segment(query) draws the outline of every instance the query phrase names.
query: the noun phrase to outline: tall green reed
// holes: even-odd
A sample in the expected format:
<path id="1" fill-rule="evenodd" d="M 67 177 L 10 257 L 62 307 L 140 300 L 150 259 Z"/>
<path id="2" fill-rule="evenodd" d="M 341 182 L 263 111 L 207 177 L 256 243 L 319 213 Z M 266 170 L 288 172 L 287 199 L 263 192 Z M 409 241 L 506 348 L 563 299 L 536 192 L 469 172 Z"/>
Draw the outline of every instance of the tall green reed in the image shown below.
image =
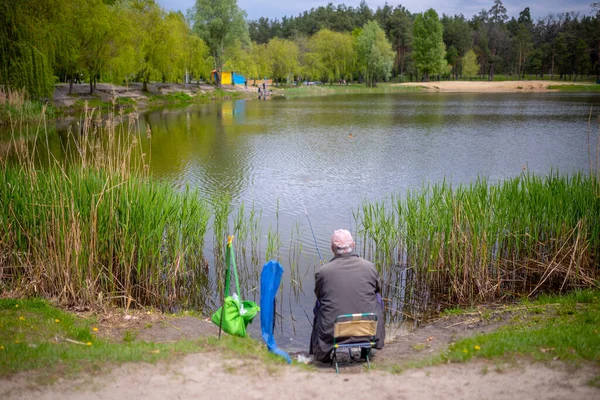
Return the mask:
<path id="1" fill-rule="evenodd" d="M 521 176 L 493 185 L 484 179 L 454 188 L 445 182 L 425 186 L 419 191 L 410 191 L 403 197 L 393 196 L 389 202 L 364 203 L 354 214 L 357 223 L 358 235 L 364 243 L 363 254 L 373 259 L 385 282 L 384 296 L 388 302 L 423 309 L 446 304 L 471 304 L 477 302 L 493 301 L 518 295 L 534 295 L 542 291 L 557 291 L 598 284 L 600 247 L 600 202 L 596 192 L 597 182 L 595 176 L 578 173 L 571 175 L 560 175 L 553 170 L 548 176 L 542 177 L 524 172 Z"/>
<path id="2" fill-rule="evenodd" d="M 133 304 L 152 305 L 166 308 L 174 305 L 203 308 L 207 302 L 208 265 L 203 255 L 204 240 L 209 218 L 208 206 L 198 193 L 187 188 L 183 193 L 177 192 L 167 185 L 153 180 L 149 177 L 146 157 L 140 146 L 140 135 L 135 114 L 123 123 L 125 117 L 112 113 L 102 120 L 94 110 L 86 109 L 77 132 L 70 131 L 66 146 L 67 160 L 60 161 L 50 153 L 44 126 L 40 124 L 30 144 L 24 144 L 18 132 L 13 132 L 12 150 L 15 154 L 16 163 L 3 161 L 0 167 L 0 247 L 4 256 L 0 269 L 6 289 L 27 295 L 39 294 L 55 298 L 66 304 L 98 305 L 110 302 L 128 307 Z M 41 154 L 44 142 L 47 154 Z"/>

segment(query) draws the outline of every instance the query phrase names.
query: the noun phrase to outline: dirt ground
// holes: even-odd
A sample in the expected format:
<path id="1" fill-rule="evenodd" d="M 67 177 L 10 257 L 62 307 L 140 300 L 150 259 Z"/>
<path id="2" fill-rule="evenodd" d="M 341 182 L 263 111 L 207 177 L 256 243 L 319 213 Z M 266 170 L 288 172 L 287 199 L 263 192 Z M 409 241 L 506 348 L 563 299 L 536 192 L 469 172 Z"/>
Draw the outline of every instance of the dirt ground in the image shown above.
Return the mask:
<path id="1" fill-rule="evenodd" d="M 460 316 L 446 317 L 390 339 L 382 351 L 378 351 L 371 370 L 367 370 L 363 363 L 344 363 L 338 376 L 329 364 L 317 364 L 314 370 L 280 364 L 264 364 L 259 361 L 229 356 L 216 352 L 191 354 L 169 361 L 163 361 L 156 364 L 126 364 L 112 368 L 104 373 L 80 376 L 75 379 L 60 380 L 52 385 L 40 386 L 31 385 L 31 373 L 23 373 L 0 380 L 0 399 L 100 399 L 133 398 L 157 399 L 174 398 L 184 399 L 213 398 L 272 399 L 276 398 L 297 399 L 332 398 L 359 399 L 375 396 L 379 399 L 445 399 L 449 398 L 470 399 L 600 399 L 600 389 L 589 385 L 589 381 L 600 376 L 600 366 L 591 364 L 574 366 L 557 361 L 537 364 L 527 360 L 504 362 L 478 361 L 462 364 L 455 363 L 417 369 L 409 369 L 400 374 L 385 372 L 391 366 L 419 359 L 441 350 L 456 339 L 482 332 L 488 332 L 506 323 L 513 316 L 501 307 L 484 316 L 477 312 Z M 205 319 L 190 316 L 168 317 L 158 313 L 113 311 L 98 317 L 99 333 L 112 340 L 122 340 L 126 331 L 137 332 L 136 340 L 166 342 L 209 335 L 217 335 L 217 328 Z M 81 313 L 81 318 L 87 318 L 90 314 Z"/>
<path id="2" fill-rule="evenodd" d="M 69 84 L 66 83 L 56 84 L 52 100 L 55 107 L 60 108 L 67 108 L 73 106 L 77 100 L 86 100 L 99 99 L 106 102 L 110 101 L 116 96 L 126 98 L 131 98 L 135 100 L 139 109 L 143 109 L 148 105 L 149 95 L 164 95 L 175 92 L 182 92 L 191 96 L 214 91 L 214 86 L 206 83 L 182 85 L 184 84 L 172 84 L 152 83 L 148 85 L 148 92 L 143 92 L 141 83 L 132 83 L 125 86 L 119 86 L 111 84 L 101 83 L 97 84 L 93 94 L 90 91 L 89 83 L 74 84 L 70 95 L 69 92 Z M 239 92 L 251 94 L 257 92 L 257 88 L 251 87 L 245 88 L 239 85 L 234 86 L 228 86 L 224 89 L 229 92 Z"/>
<path id="3" fill-rule="evenodd" d="M 479 93 L 479 92 L 498 93 L 509 92 L 513 93 L 526 92 L 553 92 L 547 86 L 566 85 L 572 85 L 577 83 L 570 82 L 527 80 L 524 81 L 509 81 L 499 82 L 477 81 L 447 81 L 417 82 L 394 84 L 401 86 L 414 86 L 423 87 L 432 92 Z"/>

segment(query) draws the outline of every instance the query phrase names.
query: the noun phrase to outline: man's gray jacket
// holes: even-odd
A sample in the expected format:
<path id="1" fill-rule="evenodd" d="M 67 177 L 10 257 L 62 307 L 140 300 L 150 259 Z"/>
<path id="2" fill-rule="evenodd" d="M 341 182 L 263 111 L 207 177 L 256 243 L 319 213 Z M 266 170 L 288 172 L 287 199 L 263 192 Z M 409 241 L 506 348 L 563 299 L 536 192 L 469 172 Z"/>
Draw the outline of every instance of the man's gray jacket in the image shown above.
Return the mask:
<path id="1" fill-rule="evenodd" d="M 354 254 L 335 255 L 331 261 L 320 268 L 315 274 L 315 292 L 317 299 L 317 305 L 315 311 L 313 328 L 311 336 L 310 352 L 317 361 L 329 361 L 330 354 L 333 349 L 333 342 L 334 322 L 336 317 L 343 314 L 362 313 L 376 313 L 378 317 L 376 348 L 380 349 L 384 346 L 385 334 L 382 305 L 378 302 L 377 293 L 381 293 L 381 285 L 379 275 L 374 264 Z"/>

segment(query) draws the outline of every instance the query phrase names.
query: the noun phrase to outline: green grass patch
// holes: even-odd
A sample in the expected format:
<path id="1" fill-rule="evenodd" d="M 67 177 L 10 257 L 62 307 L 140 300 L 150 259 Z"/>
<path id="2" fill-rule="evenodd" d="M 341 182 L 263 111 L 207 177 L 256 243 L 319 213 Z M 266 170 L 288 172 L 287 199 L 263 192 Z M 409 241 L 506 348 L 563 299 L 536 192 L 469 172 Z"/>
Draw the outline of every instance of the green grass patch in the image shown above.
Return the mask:
<path id="1" fill-rule="evenodd" d="M 192 102 L 194 98 L 190 95 L 186 93 L 182 92 L 172 92 L 174 93 L 169 93 L 165 95 L 161 96 L 158 97 L 159 100 L 170 103 L 185 102 Z"/>
<path id="2" fill-rule="evenodd" d="M 587 85 L 581 84 L 574 84 L 570 85 L 548 85 L 548 89 L 552 90 L 556 90 L 562 92 L 574 93 L 585 92 L 594 92 L 592 93 L 600 92 L 600 84 Z"/>
<path id="3" fill-rule="evenodd" d="M 37 299 L 18 300 L 12 299 L 0 299 L 0 376 L 7 376 L 21 371 L 40 370 L 44 379 L 52 379 L 65 375 L 69 375 L 82 371 L 93 372 L 101 370 L 103 365 L 110 363 L 137 362 L 154 362 L 189 353 L 218 349 L 233 356 L 241 356 L 278 364 L 285 362 L 280 358 L 268 353 L 262 343 L 250 338 L 241 338 L 224 335 L 221 340 L 212 337 L 195 340 L 184 340 L 172 343 L 160 343 L 143 342 L 136 339 L 135 332 L 126 330 L 124 343 L 113 343 L 98 337 L 95 319 L 83 319 L 55 307 L 45 300 Z"/>
<path id="4" fill-rule="evenodd" d="M 478 356 L 489 359 L 510 356 L 527 356 L 537 360 L 548 360 L 557 359 L 569 361 L 600 361 L 600 290 L 591 290 L 577 291 L 565 296 L 546 296 L 532 303 L 525 303 L 524 309 L 519 312 L 512 323 L 492 333 L 479 335 L 459 341 L 452 345 L 443 357 L 453 361 L 466 361 Z"/>
<path id="5" fill-rule="evenodd" d="M 363 93 L 384 93 L 407 92 L 419 92 L 423 90 L 423 87 L 411 86 L 404 86 L 395 84 L 381 83 L 374 88 L 370 88 L 363 84 L 333 85 L 326 84 L 322 85 L 300 85 L 295 87 L 285 88 L 284 92 L 287 97 L 322 96 L 325 95 Z"/>
<path id="6" fill-rule="evenodd" d="M 203 104 L 221 100 L 229 100 L 242 98 L 243 94 L 240 92 L 228 92 L 221 89 L 215 89 L 215 90 L 197 94 L 193 96 L 183 92 L 175 92 L 164 95 L 153 95 L 149 98 L 153 107 L 166 104 L 171 105 L 182 105 L 195 103 Z"/>

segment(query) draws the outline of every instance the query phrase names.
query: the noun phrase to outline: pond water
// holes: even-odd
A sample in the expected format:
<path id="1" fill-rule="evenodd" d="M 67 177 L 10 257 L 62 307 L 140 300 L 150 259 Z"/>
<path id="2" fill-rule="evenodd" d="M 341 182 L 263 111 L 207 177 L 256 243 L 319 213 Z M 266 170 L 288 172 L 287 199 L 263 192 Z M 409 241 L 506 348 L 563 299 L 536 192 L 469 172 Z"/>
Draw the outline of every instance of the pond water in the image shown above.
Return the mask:
<path id="1" fill-rule="evenodd" d="M 473 182 L 478 177 L 485 177 L 493 183 L 522 174 L 523 169 L 543 176 L 554 169 L 564 174 L 588 169 L 587 137 L 590 106 L 599 107 L 600 97 L 595 95 L 557 94 L 486 94 L 390 93 L 384 94 L 350 94 L 296 99 L 276 98 L 269 101 L 245 100 L 148 112 L 140 116 L 141 133 L 149 126 L 153 135 L 144 144 L 151 155 L 150 167 L 153 175 L 178 187 L 192 185 L 208 197 L 227 192 L 231 195 L 234 206 L 243 203 L 262 211 L 261 228 L 264 246 L 268 229 L 278 231 L 282 240 L 280 261 L 286 270 L 277 306 L 280 316 L 276 330 L 278 346 L 288 350 L 304 350 L 308 348 L 314 300 L 314 270 L 319 264 L 315 243 L 304 210 L 306 206 L 322 258 L 330 259 L 329 240 L 333 229 L 346 228 L 355 231 L 353 213 L 365 200 L 382 201 L 429 183 L 445 180 L 454 184 Z M 296 284 L 292 289 L 289 267 L 290 237 L 296 231 L 300 232 L 301 256 L 295 278 Z M 246 290 L 246 297 L 259 299 L 255 279 Z M 260 336 L 259 318 L 250 327 L 251 335 Z M 599 129 L 596 125 L 591 132 L 596 136 Z"/>

